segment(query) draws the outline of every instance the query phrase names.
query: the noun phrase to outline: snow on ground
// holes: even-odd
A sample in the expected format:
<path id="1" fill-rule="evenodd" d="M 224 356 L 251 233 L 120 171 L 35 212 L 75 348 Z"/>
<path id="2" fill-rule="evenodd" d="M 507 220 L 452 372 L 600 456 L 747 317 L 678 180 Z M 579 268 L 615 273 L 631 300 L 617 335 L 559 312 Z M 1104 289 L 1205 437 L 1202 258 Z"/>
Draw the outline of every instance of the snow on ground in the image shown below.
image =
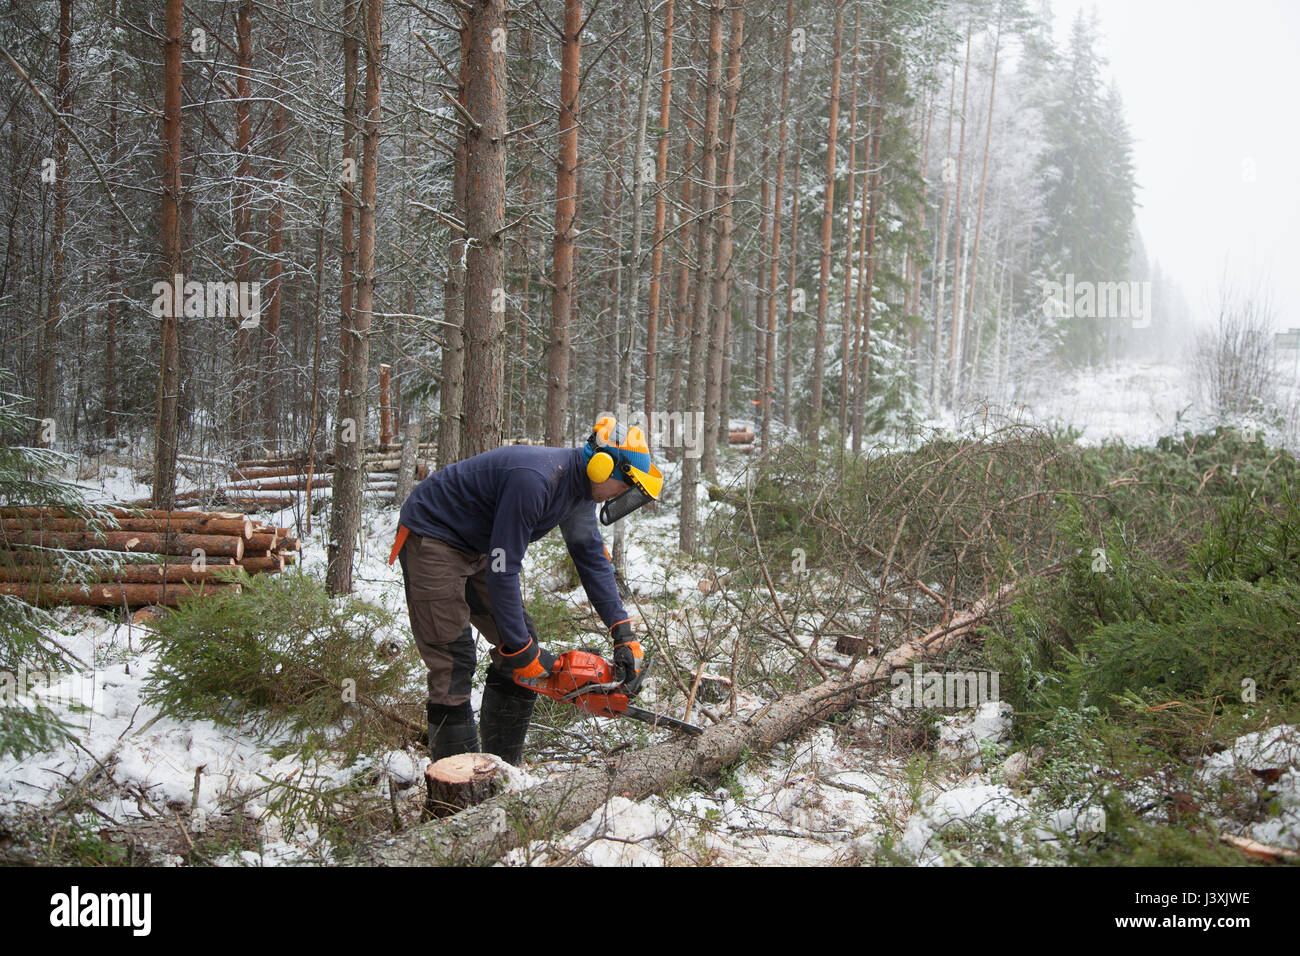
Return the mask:
<path id="1" fill-rule="evenodd" d="M 1276 802 L 1276 814 L 1266 821 L 1249 826 L 1244 835 L 1266 844 L 1300 851 L 1300 727 L 1281 725 L 1265 731 L 1246 734 L 1236 739 L 1231 747 L 1207 758 L 1201 771 L 1201 778 L 1210 785 L 1234 778 L 1250 784 L 1273 778 L 1268 787 Z"/>
<path id="2" fill-rule="evenodd" d="M 974 768 L 983 768 L 983 748 L 989 744 L 995 744 L 1010 732 L 1012 708 L 1008 703 L 997 701 L 986 701 L 979 704 L 976 710 L 945 718 L 939 730 L 939 751 L 951 757 L 969 757 Z"/>
<path id="3" fill-rule="evenodd" d="M 1064 372 L 1050 382 L 1006 401 L 974 395 L 957 413 L 945 412 L 923 422 L 923 431 L 935 430 L 945 434 L 980 433 L 1011 421 L 1064 430 L 1068 426 L 1080 432 L 1079 443 L 1094 446 L 1106 441 L 1122 441 L 1130 445 L 1151 445 L 1160 437 L 1188 430 L 1202 431 L 1212 427 L 1206 410 L 1200 406 L 1195 387 L 1185 364 L 1170 362 L 1125 362 L 1110 366 Z M 1265 435 L 1270 442 L 1279 436 Z"/>
<path id="4" fill-rule="evenodd" d="M 1194 394 L 1184 367 L 1155 363 L 1127 364 L 1081 372 L 1064 378 L 1051 389 L 1029 401 L 1029 414 L 1035 421 L 1073 427 L 1082 432 L 1080 443 L 1094 445 L 1106 440 L 1120 439 L 1130 445 L 1151 445 L 1159 438 L 1188 426 L 1187 417 L 1196 411 Z"/>
<path id="5" fill-rule="evenodd" d="M 1017 753 L 995 770 L 983 766 L 1010 729 L 1009 707 L 995 702 L 941 719 L 936 759 L 944 763 L 922 791 L 916 791 L 911 760 L 862 741 L 880 741 L 899 715 L 887 705 L 855 713 L 842 725 L 822 728 L 731 769 L 712 789 L 689 789 L 636 802 L 614 797 L 584 825 L 555 845 L 517 849 L 503 861 L 510 865 L 549 862 L 647 866 L 708 863 L 728 865 L 815 865 L 853 863 L 885 849 L 926 865 L 946 862 L 943 835 L 969 823 L 1024 843 L 1092 832 L 1105 825 L 1096 806 L 1036 810 L 1033 795 L 1015 790 L 1028 762 Z M 315 833 L 280 833 L 256 795 L 272 781 L 294 779 L 306 769 L 296 753 L 272 758 L 272 741 L 207 721 L 178 722 L 154 712 L 140 697 L 154 661 L 140 650 L 139 627 L 70 609 L 58 613 L 69 627 L 58 640 L 92 668 L 89 678 L 66 678 L 41 693 L 53 708 L 81 730 L 77 742 L 20 760 L 0 759 L 0 816 L 23 804 L 51 805 L 100 763 L 111 764 L 116 794 L 95 807 L 117 821 L 139 819 L 141 802 L 122 795 L 133 790 L 156 807 L 191 807 L 213 814 L 242 797 L 247 814 L 264 817 L 262 849 L 228 856 L 228 866 L 304 862 Z M 1089 444 L 1115 438 L 1141 444 L 1174 430 L 1192 403 L 1180 368 L 1147 363 L 1076 375 L 1019 411 L 1026 420 L 1075 426 Z M 662 597 L 699 607 L 711 600 L 698 585 L 709 569 L 685 560 L 676 552 L 682 463 L 663 460 L 665 498 L 626 523 L 622 574 L 638 598 Z M 1247 834 L 1266 843 L 1296 847 L 1300 830 L 1300 743 L 1293 728 L 1277 728 L 1265 735 L 1249 735 L 1205 763 L 1206 780 L 1247 769 L 1275 769 L 1281 813 Z M 374 639 L 409 642 L 400 570 L 386 562 L 397 525 L 397 509 L 370 504 L 363 513 L 364 532 L 355 573 L 356 595 L 395 612 L 397 625 Z M 370 768 L 402 784 L 418 782 L 429 759 L 421 748 L 380 754 L 351 768 L 313 763 L 311 773 L 341 784 Z M 148 494 L 127 468 L 102 466 L 71 475 L 94 502 L 131 500 Z M 530 548 L 523 575 L 526 594 L 553 587 L 565 555 L 557 533 Z M 313 518 L 309 535 L 294 508 L 261 519 L 295 528 L 302 542 L 301 564 L 310 573 L 324 573 L 327 525 L 323 515 Z M 644 729 L 632 722 L 588 718 L 573 731 L 608 743 Z M 509 774 L 511 788 L 527 788 L 569 765 L 540 763 Z M 725 458 L 720 484 L 743 483 L 748 457 Z M 700 481 L 697 497 L 701 526 L 717 508 Z M 589 609 L 581 587 L 563 595 L 574 609 Z M 741 694 L 739 707 L 756 709 L 764 702 Z M 199 471 L 183 487 L 212 480 Z M 421 673 L 411 675 L 415 695 L 424 686 Z M 653 686 L 643 699 L 653 707 Z M 480 637 L 480 663 L 487 648 Z"/>
<path id="6" fill-rule="evenodd" d="M 81 624 L 60 642 L 93 668 L 89 673 L 70 675 L 18 698 L 22 704 L 42 700 L 69 725 L 80 729 L 73 742 L 18 760 L 8 756 L 0 761 L 0 814 L 21 804 L 54 804 L 71 782 L 83 779 L 101 765 L 108 767 L 117 785 L 107 799 L 92 801 L 97 810 L 118 822 L 143 819 L 142 802 L 152 804 L 155 809 L 195 809 L 212 816 L 223 811 L 222 800 L 263 789 L 270 780 L 288 780 L 300 772 L 301 766 L 294 758 L 272 759 L 270 749 L 277 740 L 255 740 L 251 735 L 204 720 L 180 722 L 158 714 L 141 701 L 141 692 L 153 664 L 152 655 L 140 650 L 140 628 L 127 624 L 117 625 L 91 614 L 72 612 L 64 616 Z M 245 811 L 256 818 L 261 808 L 251 804 Z"/>

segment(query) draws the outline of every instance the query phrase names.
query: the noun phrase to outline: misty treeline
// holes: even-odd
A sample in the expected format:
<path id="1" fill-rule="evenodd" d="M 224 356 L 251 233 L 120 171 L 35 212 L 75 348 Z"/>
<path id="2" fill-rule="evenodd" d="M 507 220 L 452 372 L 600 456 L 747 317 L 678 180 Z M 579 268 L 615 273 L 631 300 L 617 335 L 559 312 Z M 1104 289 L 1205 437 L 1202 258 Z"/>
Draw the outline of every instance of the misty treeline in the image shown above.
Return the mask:
<path id="1" fill-rule="evenodd" d="M 598 412 L 625 410 L 655 426 L 664 454 L 675 458 L 699 421 L 703 456 L 682 455 L 682 546 L 695 546 L 695 479 L 714 472 L 730 418 L 751 420 L 764 441 L 823 438 L 859 451 L 880 433 L 977 400 L 1015 401 L 1066 363 L 1101 363 L 1129 350 L 1156 352 L 1170 319 L 1134 295 L 1120 317 L 1046 292 L 1153 279 L 1133 223 L 1135 186 L 1120 92 L 1105 85 L 1096 24 L 1084 17 L 1054 41 L 1049 8 L 1021 0 L 708 0 L 424 0 L 12 0 L 0 14 L 4 260 L 0 267 L 0 341 L 18 392 L 33 398 L 34 443 L 101 450 L 108 439 L 153 456 L 155 503 L 170 504 L 177 451 L 220 458 L 335 452 L 335 501 L 359 499 L 361 449 L 378 437 L 378 366 L 392 366 L 394 420 L 421 423 L 442 464 L 520 437 L 560 444 L 583 438 Z"/>

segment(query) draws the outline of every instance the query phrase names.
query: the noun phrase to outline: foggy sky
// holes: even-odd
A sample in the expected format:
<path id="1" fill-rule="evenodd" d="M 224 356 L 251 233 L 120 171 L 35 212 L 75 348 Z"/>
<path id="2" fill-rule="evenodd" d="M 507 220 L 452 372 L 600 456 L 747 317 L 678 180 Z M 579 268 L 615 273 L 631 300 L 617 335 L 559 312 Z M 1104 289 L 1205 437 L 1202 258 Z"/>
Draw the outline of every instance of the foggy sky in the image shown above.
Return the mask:
<path id="1" fill-rule="evenodd" d="M 1225 270 L 1238 286 L 1258 281 L 1271 292 L 1279 328 L 1300 327 L 1300 88 L 1300 0 L 1053 0 L 1057 44 L 1064 42 L 1077 10 L 1097 10 L 1101 35 L 1100 50 L 1110 60 L 1105 74 L 1119 85 L 1135 146 L 1134 157 L 1138 188 L 1137 220 L 1150 257 L 1180 284 L 1198 322 L 1205 319 Z"/>

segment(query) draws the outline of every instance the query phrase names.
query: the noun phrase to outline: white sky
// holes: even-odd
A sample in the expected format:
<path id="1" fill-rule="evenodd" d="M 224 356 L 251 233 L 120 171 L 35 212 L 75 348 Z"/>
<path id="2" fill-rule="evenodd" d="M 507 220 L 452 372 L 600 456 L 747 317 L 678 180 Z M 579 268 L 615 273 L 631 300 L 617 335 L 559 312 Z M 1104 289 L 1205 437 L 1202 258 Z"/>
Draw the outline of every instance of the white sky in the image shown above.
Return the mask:
<path id="1" fill-rule="evenodd" d="M 1300 0 L 1052 0 L 1058 45 L 1065 40 L 1077 10 L 1097 10 L 1103 52 L 1123 98 L 1135 148 L 1134 157 L 1139 188 L 1137 218 L 1150 258 L 1179 283 L 1198 320 L 1203 318 L 1225 270 L 1239 286 L 1258 280 L 1271 293 L 1279 328 L 1300 327 Z"/>

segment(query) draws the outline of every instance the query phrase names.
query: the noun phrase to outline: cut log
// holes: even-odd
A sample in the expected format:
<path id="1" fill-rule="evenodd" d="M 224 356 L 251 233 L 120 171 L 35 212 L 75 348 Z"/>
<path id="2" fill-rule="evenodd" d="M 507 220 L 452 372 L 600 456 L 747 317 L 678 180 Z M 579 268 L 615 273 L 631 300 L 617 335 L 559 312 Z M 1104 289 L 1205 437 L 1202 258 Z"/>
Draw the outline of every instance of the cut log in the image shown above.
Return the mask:
<path id="1" fill-rule="evenodd" d="M 195 519 L 235 519 L 242 520 L 244 516 L 236 512 L 180 510 L 164 510 L 144 508 L 109 507 L 96 510 L 121 518 L 153 518 L 180 521 Z M 34 506 L 0 506 L 0 519 L 41 517 L 85 519 L 85 513 L 63 508 L 50 508 Z"/>
<path id="2" fill-rule="evenodd" d="M 220 492 L 220 497 L 234 505 L 241 507 L 248 505 L 254 505 L 258 502 L 285 502 L 286 507 L 299 500 L 295 493 L 287 492 L 259 492 L 259 490 L 233 490 L 233 492 Z M 217 496 L 218 492 L 213 492 L 213 497 Z M 312 493 L 317 489 L 312 488 Z"/>
<path id="3" fill-rule="evenodd" d="M 16 532 L 7 537 L 8 546 L 46 547 L 67 550 L 102 550 L 171 555 L 191 555 L 195 549 L 201 549 L 207 555 L 239 559 L 243 555 L 244 539 L 236 536 L 196 534 L 162 534 L 143 532 L 117 531 L 98 532 L 77 531 L 73 532 Z"/>
<path id="4" fill-rule="evenodd" d="M 428 816 L 435 818 L 446 817 L 491 798 L 504 786 L 504 780 L 495 761 L 482 753 L 465 753 L 444 758 L 430 765 L 425 771 L 426 793 L 425 811 Z"/>
<path id="5" fill-rule="evenodd" d="M 270 551 L 276 548 L 278 541 L 278 534 L 273 530 L 269 532 L 258 532 L 253 534 L 246 543 L 245 548 L 245 553 L 252 551 Z"/>
<path id="6" fill-rule="evenodd" d="M 871 653 L 872 645 L 869 639 L 848 634 L 841 634 L 837 637 L 835 648 L 838 653 L 853 656 L 864 657 Z"/>
<path id="7" fill-rule="evenodd" d="M 38 606 L 74 605 L 100 607 L 141 606 L 145 605 L 176 606 L 183 600 L 191 597 L 240 592 L 240 586 L 208 583 L 152 584 L 94 584 L 83 587 L 0 582 L 0 594 L 7 594 Z"/>
<path id="8" fill-rule="evenodd" d="M 239 562 L 239 566 L 243 568 L 251 574 L 258 573 L 277 573 L 283 570 L 286 564 L 286 558 L 282 554 L 263 557 L 246 557 Z"/>
<path id="9" fill-rule="evenodd" d="M 197 516 L 182 519 L 152 518 L 131 518 L 114 516 L 116 527 L 103 529 L 161 534 L 173 533 L 229 535 L 242 537 L 248 539 L 253 533 L 253 522 L 243 516 L 233 517 L 219 517 Z M 87 520 L 67 518 L 29 518 L 0 518 L 0 525 L 5 533 L 27 531 L 72 532 L 89 530 Z"/>
<path id="10" fill-rule="evenodd" d="M 248 490 L 260 491 L 305 489 L 309 476 L 305 474 L 292 474 L 287 476 L 230 482 L 222 490 L 229 492 L 236 492 Z M 313 487 L 324 487 L 331 477 L 331 473 L 321 473 L 311 478 Z"/>
<path id="11" fill-rule="evenodd" d="M 161 619 L 166 612 L 166 608 L 150 605 L 136 610 L 131 616 L 131 623 L 139 625 L 146 625 Z"/>
<path id="12" fill-rule="evenodd" d="M 829 681 L 774 703 L 749 723 L 738 718 L 707 728 L 702 735 L 685 740 L 676 739 L 557 775 L 530 789 L 502 794 L 442 821 L 433 821 L 361 847 L 355 862 L 362 865 L 490 864 L 504 853 L 528 840 L 553 838 L 581 824 L 614 794 L 636 801 L 693 777 L 711 777 L 746 754 L 762 752 L 808 725 L 852 705 L 868 680 Z"/>
<path id="13" fill-rule="evenodd" d="M 241 482 L 270 478 L 293 476 L 305 476 L 304 472 L 305 464 L 289 464 L 266 467 L 238 467 L 230 471 L 229 476 L 232 481 Z"/>
<path id="14" fill-rule="evenodd" d="M 236 565 L 232 558 L 209 560 L 204 568 L 195 571 L 190 562 L 161 564 L 124 565 L 120 568 L 98 567 L 88 572 L 88 583 L 153 584 L 199 582 L 208 580 L 223 569 L 228 571 Z M 20 583 L 25 582 L 51 583 L 57 581 L 60 568 L 48 566 L 26 566 L 8 567 L 0 566 L 0 582 Z"/>
<path id="15" fill-rule="evenodd" d="M 294 468 L 296 473 L 306 468 L 308 461 L 306 456 L 286 458 L 244 460 L 236 462 L 232 471 L 246 472 L 251 469 Z M 317 459 L 323 461 L 330 456 Z"/>
<path id="16" fill-rule="evenodd" d="M 235 506 L 241 507 L 250 512 L 259 511 L 277 511 L 292 507 L 297 501 L 296 496 L 270 493 L 261 495 L 243 495 L 227 498 L 228 502 Z M 313 514 L 319 511 L 328 501 L 328 496 L 322 496 L 313 500 L 312 509 Z"/>

